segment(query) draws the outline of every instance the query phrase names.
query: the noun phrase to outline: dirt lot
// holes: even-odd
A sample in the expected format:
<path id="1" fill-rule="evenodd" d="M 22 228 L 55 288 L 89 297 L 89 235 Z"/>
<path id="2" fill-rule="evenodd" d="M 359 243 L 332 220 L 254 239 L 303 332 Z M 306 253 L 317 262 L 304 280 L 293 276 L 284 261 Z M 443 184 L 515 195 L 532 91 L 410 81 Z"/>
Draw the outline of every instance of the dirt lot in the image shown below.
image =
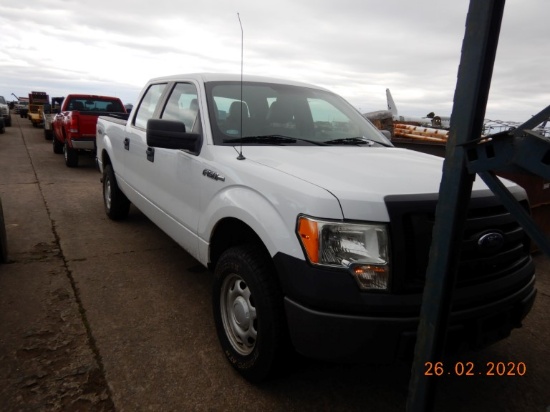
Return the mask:
<path id="1" fill-rule="evenodd" d="M 7 411 L 258 411 L 405 411 L 410 367 L 406 365 L 384 367 L 335 365 L 299 359 L 286 377 L 258 386 L 252 385 L 241 379 L 226 362 L 218 347 L 210 307 L 211 276 L 136 209 L 132 209 L 128 220 L 118 223 L 108 220 L 103 211 L 100 180 L 92 158 L 82 158 L 80 168 L 66 168 L 62 156 L 53 154 L 50 141 L 45 140 L 42 129 L 33 128 L 28 120 L 13 116 L 13 123 L 0 138 L 0 195 L 3 201 L 9 246 L 10 263 L 0 266 L 0 411 Z M 527 369 L 524 376 L 445 376 L 437 383 L 436 411 L 550 411 L 550 259 L 536 254 L 539 293 L 533 310 L 521 329 L 515 331 L 510 338 L 483 351 L 465 355 L 459 360 L 474 363 L 477 371 L 485 371 L 489 362 L 524 362 Z"/>

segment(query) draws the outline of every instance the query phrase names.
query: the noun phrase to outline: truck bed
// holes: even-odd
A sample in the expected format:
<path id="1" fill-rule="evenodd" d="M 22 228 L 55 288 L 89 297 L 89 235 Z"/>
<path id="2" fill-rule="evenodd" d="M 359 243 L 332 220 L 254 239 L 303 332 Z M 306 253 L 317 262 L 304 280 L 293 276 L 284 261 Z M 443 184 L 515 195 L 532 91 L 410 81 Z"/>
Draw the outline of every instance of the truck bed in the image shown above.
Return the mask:
<path id="1" fill-rule="evenodd" d="M 129 114 L 119 113 L 115 114 L 108 114 L 99 116 L 99 118 L 106 120 L 125 126 L 127 122 Z"/>

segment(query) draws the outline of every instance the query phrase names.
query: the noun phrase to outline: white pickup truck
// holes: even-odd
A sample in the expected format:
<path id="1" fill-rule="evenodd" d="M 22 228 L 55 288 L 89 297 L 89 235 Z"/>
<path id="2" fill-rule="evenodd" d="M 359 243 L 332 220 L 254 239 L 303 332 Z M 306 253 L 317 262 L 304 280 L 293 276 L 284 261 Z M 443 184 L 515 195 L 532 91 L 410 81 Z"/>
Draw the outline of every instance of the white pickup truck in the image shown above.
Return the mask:
<path id="1" fill-rule="evenodd" d="M 212 74 L 194 74 L 157 78 L 148 82 L 128 120 L 100 116 L 97 123 L 97 163 L 102 176 L 105 211 L 112 220 L 126 218 L 131 202 L 194 257 L 214 272 L 213 313 L 221 346 L 230 363 L 248 380 L 260 381 L 284 365 L 290 350 L 324 360 L 378 363 L 410 358 L 414 346 L 443 161 L 436 157 L 393 147 L 390 141 L 345 100 L 329 91 L 312 85 L 269 78 Z M 529 312 L 537 292 L 529 239 L 513 218 L 486 187 L 476 181 L 469 208 L 447 341 L 447 351 L 482 347 L 508 336 Z M 528 207 L 525 190 L 508 183 L 516 198 Z"/>

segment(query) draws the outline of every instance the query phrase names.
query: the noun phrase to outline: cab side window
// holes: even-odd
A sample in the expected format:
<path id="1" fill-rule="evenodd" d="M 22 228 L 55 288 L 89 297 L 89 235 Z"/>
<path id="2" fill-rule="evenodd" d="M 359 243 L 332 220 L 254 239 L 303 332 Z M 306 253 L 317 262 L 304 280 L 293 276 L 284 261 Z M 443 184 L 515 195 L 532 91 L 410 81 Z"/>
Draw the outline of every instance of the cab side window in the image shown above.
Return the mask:
<path id="1" fill-rule="evenodd" d="M 147 124 L 147 121 L 152 118 L 160 98 L 167 84 L 156 84 L 150 86 L 140 103 L 134 121 L 134 126 L 145 129 Z"/>
<path id="2" fill-rule="evenodd" d="M 193 129 L 198 117 L 199 110 L 197 92 L 195 85 L 188 83 L 177 83 L 172 92 L 161 116 L 161 119 L 180 121 L 184 123 L 187 132 L 191 132 Z"/>

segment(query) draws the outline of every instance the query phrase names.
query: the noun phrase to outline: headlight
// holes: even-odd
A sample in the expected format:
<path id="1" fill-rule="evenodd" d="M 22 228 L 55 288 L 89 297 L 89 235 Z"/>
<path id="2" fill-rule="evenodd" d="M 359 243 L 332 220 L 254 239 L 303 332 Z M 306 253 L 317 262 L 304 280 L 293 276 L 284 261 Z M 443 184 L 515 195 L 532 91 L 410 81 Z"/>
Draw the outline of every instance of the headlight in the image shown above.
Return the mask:
<path id="1" fill-rule="evenodd" d="M 389 250 L 387 229 L 385 225 L 366 223 L 362 224 L 324 221 L 301 215 L 298 219 L 297 233 L 309 261 L 315 265 L 346 268 L 353 276 L 362 290 L 388 290 L 390 273 L 388 249 Z"/>

